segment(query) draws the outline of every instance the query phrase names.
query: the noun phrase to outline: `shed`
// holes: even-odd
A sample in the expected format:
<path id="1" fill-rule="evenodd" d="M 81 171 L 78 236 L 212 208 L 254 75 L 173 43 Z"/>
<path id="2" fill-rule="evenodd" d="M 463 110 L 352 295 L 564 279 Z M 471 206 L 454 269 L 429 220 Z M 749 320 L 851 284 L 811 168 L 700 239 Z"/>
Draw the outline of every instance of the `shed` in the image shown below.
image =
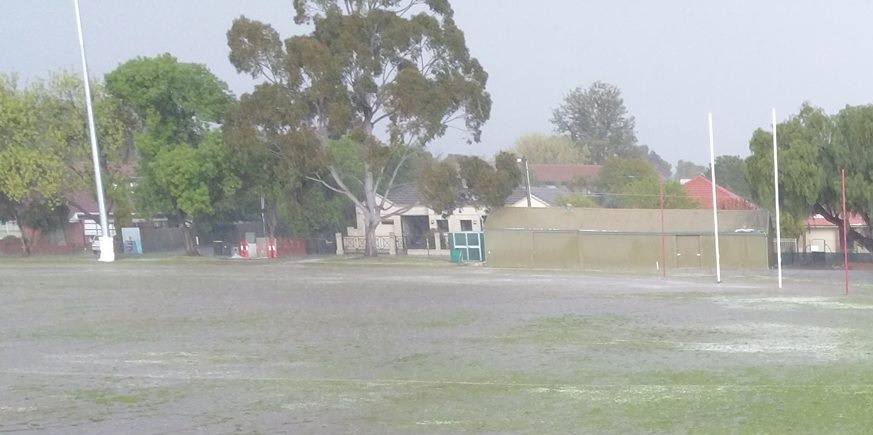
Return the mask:
<path id="1" fill-rule="evenodd" d="M 486 221 L 485 228 L 488 265 L 496 267 L 518 267 L 599 270 L 657 270 L 661 268 L 662 249 L 661 212 L 655 209 L 507 208 L 492 211 Z M 664 209 L 663 245 L 668 269 L 715 269 L 715 245 L 713 231 L 712 211 L 696 209 Z M 769 267 L 769 213 L 765 210 L 718 210 L 721 266 L 728 269 L 765 270 Z"/>

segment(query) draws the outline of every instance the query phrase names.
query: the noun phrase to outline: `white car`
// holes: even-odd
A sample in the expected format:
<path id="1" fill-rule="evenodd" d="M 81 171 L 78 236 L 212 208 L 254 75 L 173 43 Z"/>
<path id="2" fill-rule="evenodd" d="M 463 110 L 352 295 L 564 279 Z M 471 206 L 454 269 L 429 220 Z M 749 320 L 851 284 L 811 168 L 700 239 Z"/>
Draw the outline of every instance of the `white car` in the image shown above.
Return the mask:
<path id="1" fill-rule="evenodd" d="M 94 236 L 91 240 L 91 249 L 93 254 L 98 255 L 99 255 L 100 251 L 101 251 L 100 246 L 100 239 L 98 236 Z"/>

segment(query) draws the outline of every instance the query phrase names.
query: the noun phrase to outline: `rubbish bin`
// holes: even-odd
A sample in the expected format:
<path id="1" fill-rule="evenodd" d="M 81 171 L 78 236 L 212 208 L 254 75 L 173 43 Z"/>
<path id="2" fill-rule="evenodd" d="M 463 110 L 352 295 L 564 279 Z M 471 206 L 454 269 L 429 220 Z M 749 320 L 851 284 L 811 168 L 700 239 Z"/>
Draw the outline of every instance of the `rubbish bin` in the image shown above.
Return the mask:
<path id="1" fill-rule="evenodd" d="M 226 244 L 222 241 L 213 241 L 213 254 L 216 256 L 228 256 L 227 248 Z"/>
<path id="2" fill-rule="evenodd" d="M 451 262 L 458 263 L 461 261 L 462 257 L 462 253 L 460 249 L 456 248 L 452 248 L 450 252 L 450 254 Z"/>

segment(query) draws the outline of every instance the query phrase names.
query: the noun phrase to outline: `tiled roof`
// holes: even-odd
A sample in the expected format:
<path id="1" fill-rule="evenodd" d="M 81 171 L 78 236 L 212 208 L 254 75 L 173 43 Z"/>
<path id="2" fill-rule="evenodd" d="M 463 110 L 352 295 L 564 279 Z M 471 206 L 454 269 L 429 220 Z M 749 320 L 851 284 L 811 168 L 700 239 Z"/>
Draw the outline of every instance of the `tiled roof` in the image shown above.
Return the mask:
<path id="1" fill-rule="evenodd" d="M 402 185 L 397 185 L 393 187 L 387 196 L 387 199 L 397 206 L 406 206 L 415 205 L 419 204 L 417 187 L 413 184 L 404 184 Z"/>
<path id="2" fill-rule="evenodd" d="M 530 171 L 532 180 L 544 183 L 558 184 L 571 182 L 575 178 L 582 178 L 590 180 L 596 178 L 599 174 L 602 166 L 598 165 L 566 164 L 529 164 Z"/>
<path id="3" fill-rule="evenodd" d="M 702 209 L 712 209 L 712 182 L 699 174 L 682 185 L 687 195 L 697 201 Z M 756 208 L 749 201 L 737 195 L 721 186 L 716 185 L 716 192 L 717 208 L 723 210 L 750 210 Z"/>
<path id="4" fill-rule="evenodd" d="M 420 204 L 418 197 L 418 190 L 414 184 L 409 184 L 394 187 L 388 195 L 388 200 L 395 205 L 400 207 Z M 557 196 L 571 194 L 569 190 L 563 187 L 546 187 L 532 186 L 531 191 L 531 195 L 552 206 L 556 205 L 555 200 Z M 507 205 L 513 204 L 527 197 L 527 192 L 525 187 L 519 187 L 514 189 L 506 200 Z"/>
<path id="5" fill-rule="evenodd" d="M 95 194 L 88 191 L 78 190 L 80 191 L 73 192 L 66 195 L 66 201 L 70 211 L 70 217 L 73 217 L 77 213 L 84 213 L 97 215 L 99 213 L 99 209 Z"/>
<path id="6" fill-rule="evenodd" d="M 825 227 L 836 228 L 836 226 L 830 222 L 826 220 L 823 216 L 819 215 L 815 215 L 807 218 L 804 224 L 808 227 Z M 866 224 L 861 216 L 854 214 L 850 214 L 849 219 L 851 227 L 865 227 Z"/>
<path id="7" fill-rule="evenodd" d="M 567 196 L 573 193 L 570 190 L 562 186 L 553 187 L 533 186 L 531 188 L 531 195 L 541 200 L 550 206 L 557 206 L 556 198 L 559 196 Z M 506 204 L 509 205 L 514 204 L 526 198 L 527 194 L 527 191 L 525 187 L 519 187 L 514 190 L 506 200 Z"/>

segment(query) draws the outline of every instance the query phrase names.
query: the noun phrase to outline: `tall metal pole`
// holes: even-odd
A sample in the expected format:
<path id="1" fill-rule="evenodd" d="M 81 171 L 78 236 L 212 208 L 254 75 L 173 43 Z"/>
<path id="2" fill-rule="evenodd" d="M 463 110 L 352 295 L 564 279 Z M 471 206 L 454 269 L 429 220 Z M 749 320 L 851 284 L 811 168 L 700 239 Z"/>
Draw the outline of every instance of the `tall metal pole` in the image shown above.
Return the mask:
<path id="1" fill-rule="evenodd" d="M 783 286 L 781 244 L 781 225 L 780 202 L 778 178 L 778 160 L 777 137 L 777 128 L 775 107 L 772 109 L 773 147 L 774 179 L 775 205 L 776 217 L 776 239 L 778 286 L 781 290 Z"/>
<path id="2" fill-rule="evenodd" d="M 660 182 L 660 213 L 661 235 L 661 252 L 662 274 L 663 278 L 666 278 L 666 267 L 667 269 L 666 260 L 665 235 L 664 212 L 664 182 L 663 178 L 659 178 Z"/>
<path id="3" fill-rule="evenodd" d="M 846 211 L 845 177 L 845 170 L 844 167 L 841 171 L 842 195 L 843 236 L 844 258 L 845 282 L 845 294 L 848 295 L 849 291 L 849 282 L 848 259 L 847 229 L 850 224 L 850 219 Z"/>
<path id="4" fill-rule="evenodd" d="M 262 194 L 260 198 L 261 213 L 264 237 L 271 237 L 267 234 L 267 230 L 265 216 L 265 198 Z"/>
<path id="5" fill-rule="evenodd" d="M 526 157 L 521 157 L 524 162 L 526 175 L 527 195 L 527 208 L 531 208 L 532 206 L 531 187 L 528 160 Z"/>
<path id="6" fill-rule="evenodd" d="M 92 106 L 92 102 L 85 50 L 83 33 L 78 0 L 74 0 L 75 11 L 82 65 L 86 107 L 91 146 L 92 158 L 97 197 L 102 233 L 99 240 L 100 248 L 100 255 L 98 260 L 102 262 L 111 262 L 115 261 L 114 244 L 108 222 L 108 217 L 104 197 L 104 191 L 99 156 L 99 152 Z"/>
<path id="7" fill-rule="evenodd" d="M 716 190 L 716 177 L 714 153 L 714 140 L 712 114 L 709 112 L 708 119 L 711 162 L 711 180 L 712 202 L 714 232 L 715 248 L 716 270 L 717 283 L 721 283 L 720 260 L 719 237 Z"/>

